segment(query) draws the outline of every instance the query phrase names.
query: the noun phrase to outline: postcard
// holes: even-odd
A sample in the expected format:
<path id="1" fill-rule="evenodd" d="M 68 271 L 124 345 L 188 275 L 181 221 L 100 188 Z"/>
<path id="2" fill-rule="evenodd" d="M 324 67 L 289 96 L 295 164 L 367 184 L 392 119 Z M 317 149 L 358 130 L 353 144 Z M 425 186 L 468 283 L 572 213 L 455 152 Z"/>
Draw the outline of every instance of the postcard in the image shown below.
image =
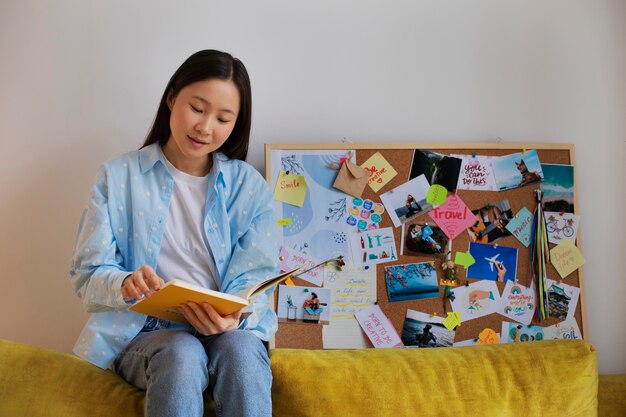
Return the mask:
<path id="1" fill-rule="evenodd" d="M 535 183 L 542 181 L 543 177 L 542 167 L 536 150 L 529 150 L 527 151 L 503 156 L 495 158 L 492 162 L 494 173 L 499 191 L 520 187 Z"/>
<path id="2" fill-rule="evenodd" d="M 427 180 L 430 185 L 438 184 L 444 187 L 449 191 L 455 191 L 458 183 L 462 160 L 458 158 L 425 150 L 414 150 L 409 179 L 413 179 L 424 174 Z"/>
<path id="3" fill-rule="evenodd" d="M 518 249 L 499 245 L 485 244 L 469 242 L 469 252 L 475 260 L 475 263 L 468 267 L 467 272 L 467 277 L 470 278 L 502 282 L 511 281 L 515 281 L 516 275 L 518 253 Z"/>
<path id="4" fill-rule="evenodd" d="M 548 290 L 548 316 L 563 320 L 573 320 L 580 293 L 580 289 L 576 287 L 549 279 L 546 279 L 546 286 Z"/>
<path id="5" fill-rule="evenodd" d="M 575 245 L 574 241 L 568 238 L 564 238 L 556 247 L 550 249 L 550 261 L 563 279 L 579 268 L 586 262 L 579 249 Z"/>
<path id="6" fill-rule="evenodd" d="M 346 222 L 353 231 L 355 229 L 360 231 L 367 230 L 378 229 L 382 218 L 382 216 L 385 211 L 384 205 L 380 203 L 376 203 L 369 199 L 353 198 L 348 200 L 349 214 L 346 220 Z"/>
<path id="7" fill-rule="evenodd" d="M 374 348 L 382 348 L 401 347 L 403 344 L 393 325 L 386 315 L 382 311 L 379 305 L 374 305 L 358 309 L 354 314 L 361 327 L 372 344 Z"/>
<path id="8" fill-rule="evenodd" d="M 403 254 L 407 255 L 431 255 L 444 253 L 446 247 L 448 243 L 448 239 L 441 229 L 434 224 L 424 223 L 415 223 L 407 225 L 404 240 L 406 250 Z"/>
<path id="9" fill-rule="evenodd" d="M 451 302 L 452 309 L 456 312 L 460 312 L 464 322 L 470 320 L 485 316 L 497 312 L 501 301 L 499 292 L 496 283 L 492 281 L 477 281 L 465 286 L 460 286 L 453 289 L 452 292 L 455 298 Z"/>
<path id="10" fill-rule="evenodd" d="M 330 290 L 325 288 L 284 285 L 279 285 L 278 289 L 277 312 L 279 322 L 309 322 L 314 323 L 329 324 L 330 314 Z"/>
<path id="11" fill-rule="evenodd" d="M 288 271 L 303 265 L 306 272 L 298 275 L 298 278 L 300 278 L 310 282 L 315 285 L 322 287 L 324 275 L 324 266 L 319 266 L 318 268 L 310 269 L 321 263 L 321 260 L 310 256 L 294 249 L 280 247 L 281 271 Z"/>
<path id="12" fill-rule="evenodd" d="M 489 243 L 494 242 L 501 238 L 512 235 L 507 227 L 508 223 L 514 218 L 512 210 L 508 200 L 502 200 L 494 204 L 488 203 L 480 209 L 474 210 L 472 212 L 474 216 L 475 222 L 467 229 L 472 242 L 483 243 Z"/>
<path id="13" fill-rule="evenodd" d="M 421 348 L 444 347 L 449 347 L 453 346 L 456 331 L 447 329 L 443 324 L 443 318 L 435 316 L 431 316 L 427 314 L 409 309 L 407 309 L 406 315 L 401 335 L 401 339 L 405 346 L 411 346 Z"/>
<path id="14" fill-rule="evenodd" d="M 462 159 L 457 189 L 462 190 L 485 191 L 497 191 L 497 186 L 491 163 L 495 157 L 491 156 L 475 155 L 450 155 Z"/>
<path id="15" fill-rule="evenodd" d="M 444 204 L 432 210 L 429 215 L 442 230 L 450 239 L 453 239 L 475 223 L 475 217 L 469 209 L 457 194 L 452 194 L 447 199 Z"/>
<path id="16" fill-rule="evenodd" d="M 548 239 L 549 243 L 557 244 L 561 243 L 564 239 L 568 238 L 575 241 L 576 239 L 580 217 L 574 214 L 562 212 L 558 213 L 557 212 L 545 211 L 544 216 L 548 233 Z"/>
<path id="17" fill-rule="evenodd" d="M 382 155 L 380 152 L 377 152 L 361 165 L 369 174 L 368 184 L 374 192 L 377 192 L 392 179 L 397 175 L 396 171 Z"/>
<path id="18" fill-rule="evenodd" d="M 525 207 L 524 207 L 518 211 L 518 212 L 506 225 L 506 229 L 515 237 L 525 246 L 528 247 L 530 244 L 531 233 L 533 224 L 533 214 Z"/>
<path id="19" fill-rule="evenodd" d="M 544 211 L 575 213 L 574 200 L 574 168 L 572 165 L 550 164 L 541 164 L 544 177 L 544 181 L 540 184 L 540 188 L 543 192 L 543 196 L 542 200 Z"/>
<path id="20" fill-rule="evenodd" d="M 516 323 L 506 322 L 502 322 L 502 327 L 500 343 L 507 343 L 524 342 L 544 340 L 544 327 L 535 325 L 524 325 Z"/>
<path id="21" fill-rule="evenodd" d="M 397 260 L 397 254 L 394 235 L 391 227 L 370 230 L 366 230 L 361 232 L 352 232 L 348 234 L 354 264 L 363 267 L 369 267 L 381 263 Z"/>
<path id="22" fill-rule="evenodd" d="M 426 197 L 430 186 L 425 176 L 421 175 L 387 192 L 380 195 L 381 200 L 385 207 L 395 227 L 399 227 L 404 223 L 432 209 L 433 205 L 426 203 Z"/>
<path id="23" fill-rule="evenodd" d="M 577 323 L 575 319 L 571 319 L 549 326 L 544 329 L 544 335 L 546 340 L 557 339 L 565 339 L 569 340 L 574 339 L 582 339 L 582 334 Z"/>
<path id="24" fill-rule="evenodd" d="M 533 287 L 529 288 L 511 281 L 507 281 L 503 292 L 499 309 L 499 313 L 511 319 L 523 324 L 529 324 L 531 323 L 536 306 L 536 295 Z"/>
<path id="25" fill-rule="evenodd" d="M 439 290 L 434 262 L 421 262 L 408 264 L 388 266 L 384 267 L 385 280 L 388 292 L 388 298 L 389 302 L 431 298 L 435 298 L 439 296 Z"/>

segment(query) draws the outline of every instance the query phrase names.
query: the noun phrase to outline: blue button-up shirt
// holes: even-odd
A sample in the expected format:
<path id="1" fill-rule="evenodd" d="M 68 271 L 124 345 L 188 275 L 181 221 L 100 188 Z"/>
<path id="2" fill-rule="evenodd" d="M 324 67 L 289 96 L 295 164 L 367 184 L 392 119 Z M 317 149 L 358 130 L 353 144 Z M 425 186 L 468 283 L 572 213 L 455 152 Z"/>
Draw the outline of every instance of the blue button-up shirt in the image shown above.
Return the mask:
<path id="1" fill-rule="evenodd" d="M 174 185 L 174 180 L 165 165 L 159 145 L 154 144 L 139 150 L 125 154 L 105 163 L 100 170 L 87 205 L 82 214 L 70 272 L 71 283 L 91 315 L 74 348 L 74 352 L 99 367 L 106 368 L 110 366 L 119 352 L 137 335 L 147 316 L 126 310 L 128 305 L 121 296 L 121 286 L 124 278 L 144 264 L 156 268 Z M 214 153 L 208 188 L 203 226 L 218 273 L 216 280 L 220 291 L 235 294 L 278 272 L 278 235 L 270 190 L 263 178 L 251 165 L 239 160 L 230 160 L 222 153 Z M 252 313 L 243 321 L 242 326 L 267 342 L 277 330 L 277 317 L 269 305 L 270 291 L 256 297 L 252 305 L 245 310 Z"/>

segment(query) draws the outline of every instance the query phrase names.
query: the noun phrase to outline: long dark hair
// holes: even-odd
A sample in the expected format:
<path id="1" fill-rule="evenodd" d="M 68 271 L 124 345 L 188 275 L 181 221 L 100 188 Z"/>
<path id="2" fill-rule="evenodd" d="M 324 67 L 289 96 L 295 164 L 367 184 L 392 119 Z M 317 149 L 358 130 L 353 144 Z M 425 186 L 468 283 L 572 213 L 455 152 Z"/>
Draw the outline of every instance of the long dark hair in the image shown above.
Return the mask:
<path id="1" fill-rule="evenodd" d="M 232 133 L 219 150 L 230 159 L 236 159 L 245 160 L 247 155 L 251 125 L 251 114 L 252 102 L 250 80 L 246 68 L 240 60 L 227 53 L 215 50 L 202 50 L 191 55 L 176 71 L 172 76 L 166 87 L 162 97 L 152 126 L 147 136 L 142 148 L 157 142 L 162 146 L 167 142 L 171 134 L 170 125 L 170 118 L 171 112 L 167 104 L 167 99 L 170 94 L 174 97 L 186 86 L 193 83 L 210 79 L 232 80 L 238 88 L 240 96 L 240 109 Z"/>

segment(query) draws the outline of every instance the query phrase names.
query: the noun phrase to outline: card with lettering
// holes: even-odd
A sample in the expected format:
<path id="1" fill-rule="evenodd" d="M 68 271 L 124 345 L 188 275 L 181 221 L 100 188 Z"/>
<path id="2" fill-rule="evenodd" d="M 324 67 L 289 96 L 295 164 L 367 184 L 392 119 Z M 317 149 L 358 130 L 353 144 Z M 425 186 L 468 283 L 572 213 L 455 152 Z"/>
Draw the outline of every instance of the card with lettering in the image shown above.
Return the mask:
<path id="1" fill-rule="evenodd" d="M 425 176 L 421 175 L 379 196 L 386 209 L 395 227 L 399 227 L 404 223 L 409 221 L 432 209 L 434 207 L 425 200 L 430 186 Z"/>
<path id="2" fill-rule="evenodd" d="M 507 281 L 501 299 L 501 303 L 499 309 L 499 313 L 511 319 L 523 324 L 529 324 L 532 320 L 536 305 L 536 298 L 534 289 L 523 286 L 512 281 Z"/>
<path id="3" fill-rule="evenodd" d="M 548 239 L 549 243 L 557 244 L 561 243 L 564 239 L 568 238 L 574 241 L 576 240 L 580 216 L 569 213 L 561 212 L 561 213 L 546 211 L 544 213 L 548 235 Z"/>
<path id="4" fill-rule="evenodd" d="M 379 305 L 371 305 L 357 310 L 354 314 L 362 329 L 372 344 L 374 348 L 381 348 L 402 347 L 403 343 L 396 331 L 392 323 L 382 311 Z"/>
<path id="5" fill-rule="evenodd" d="M 435 265 L 434 261 L 388 266 L 384 267 L 385 280 L 387 288 L 389 302 L 413 300 L 431 298 L 437 298 L 439 295 L 439 289 Z"/>
<path id="6" fill-rule="evenodd" d="M 431 316 L 427 314 L 409 309 L 407 309 L 406 315 L 402 331 L 401 339 L 405 346 L 422 348 L 443 347 L 449 347 L 453 346 L 456 331 L 447 329 L 443 323 L 444 319 L 436 316 Z"/>
<path id="7" fill-rule="evenodd" d="M 275 200 L 296 206 L 302 207 L 306 194 L 306 180 L 304 176 L 293 174 L 289 174 L 284 171 L 281 171 L 277 180 L 274 195 Z"/>
<path id="8" fill-rule="evenodd" d="M 414 151 L 409 175 L 409 179 L 415 178 L 421 175 L 425 176 L 430 185 L 440 185 L 449 191 L 455 191 L 459 180 L 459 173 L 461 168 L 462 160 L 459 158 L 430 151 L 418 149 Z"/>
<path id="9" fill-rule="evenodd" d="M 575 319 L 571 319 L 549 326 L 544 329 L 544 335 L 546 340 L 561 339 L 571 340 L 574 339 L 582 339 L 582 335 Z"/>
<path id="10" fill-rule="evenodd" d="M 303 270 L 307 271 L 297 276 L 318 286 L 323 286 L 324 270 L 323 265 L 313 269 L 309 269 L 321 263 L 321 260 L 291 248 L 280 247 L 281 270 L 286 271 L 296 268 L 299 266 L 304 266 Z"/>
<path id="11" fill-rule="evenodd" d="M 580 293 L 580 289 L 576 287 L 549 279 L 546 279 L 546 286 L 548 289 L 548 316 L 561 320 L 573 320 Z"/>
<path id="12" fill-rule="evenodd" d="M 497 186 L 491 163 L 495 157 L 491 156 L 477 155 L 450 155 L 462 159 L 462 161 L 457 189 L 462 190 L 485 191 L 497 191 Z"/>
<path id="13" fill-rule="evenodd" d="M 525 186 L 542 181 L 543 177 L 542 167 L 536 150 L 528 150 L 524 152 L 511 154 L 495 158 L 492 162 L 494 173 L 499 191 Z"/>
<path id="14" fill-rule="evenodd" d="M 380 152 L 377 152 L 369 158 L 366 162 L 360 166 L 364 168 L 369 172 L 369 177 L 368 184 L 374 192 L 377 192 L 393 178 L 397 175 L 396 171 L 382 155 Z"/>
<path id="15" fill-rule="evenodd" d="M 508 200 L 503 200 L 493 203 L 487 203 L 479 209 L 471 211 L 475 217 L 475 222 L 467 229 L 472 242 L 483 243 L 490 243 L 511 235 L 511 233 L 506 226 L 514 218 L 512 210 Z"/>
<path id="16" fill-rule="evenodd" d="M 575 246 L 574 241 L 568 238 L 564 238 L 556 247 L 550 249 L 550 261 L 563 279 L 580 267 L 586 262 L 579 249 Z"/>
<path id="17" fill-rule="evenodd" d="M 528 247 L 530 243 L 530 238 L 532 229 L 533 217 L 532 213 L 524 206 L 510 221 L 506 224 L 506 229 L 515 237 L 525 246 Z"/>
<path id="18" fill-rule="evenodd" d="M 469 227 L 475 223 L 476 219 L 474 214 L 469 209 L 457 194 L 451 194 L 447 199 L 445 203 L 429 212 L 430 216 L 435 222 L 450 239 L 453 239 Z"/>
<path id="19" fill-rule="evenodd" d="M 469 252 L 475 260 L 475 263 L 470 266 L 467 270 L 467 277 L 470 278 L 502 282 L 511 281 L 515 281 L 517 269 L 518 249 L 499 245 L 483 244 L 470 242 L 469 247 Z"/>
<path id="20" fill-rule="evenodd" d="M 464 322 L 498 312 L 498 308 L 500 304 L 500 295 L 496 283 L 492 281 L 483 281 L 475 281 L 467 286 L 459 286 L 453 289 L 454 299 L 451 303 L 453 311 L 460 312 Z"/>
<path id="21" fill-rule="evenodd" d="M 540 188 L 543 192 L 542 202 L 544 211 L 548 211 L 574 213 L 574 168 L 572 165 L 552 164 L 542 164 L 541 165 L 544 176 L 544 179 L 540 185 Z"/>
<path id="22" fill-rule="evenodd" d="M 368 230 L 361 232 L 354 231 L 348 234 L 354 264 L 363 268 L 373 266 L 377 264 L 398 260 L 398 258 L 393 231 L 394 230 L 390 227 L 380 229 Z"/>
<path id="23" fill-rule="evenodd" d="M 293 322 L 322 324 L 329 325 L 330 313 L 330 290 L 325 288 L 299 286 L 279 285 L 278 288 L 277 311 L 278 321 L 288 323 Z"/>
<path id="24" fill-rule="evenodd" d="M 502 322 L 502 327 L 500 343 L 507 343 L 528 342 L 544 340 L 544 327 L 530 324 L 531 325 L 526 325 L 508 322 Z"/>

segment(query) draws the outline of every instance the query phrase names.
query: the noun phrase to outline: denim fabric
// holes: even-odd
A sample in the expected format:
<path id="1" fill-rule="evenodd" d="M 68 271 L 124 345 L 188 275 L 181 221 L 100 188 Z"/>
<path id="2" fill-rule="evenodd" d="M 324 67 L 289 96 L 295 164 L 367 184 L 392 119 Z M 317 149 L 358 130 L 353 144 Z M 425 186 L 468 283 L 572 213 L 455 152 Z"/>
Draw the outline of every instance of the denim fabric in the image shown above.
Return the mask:
<path id="1" fill-rule="evenodd" d="M 146 391 L 146 406 L 145 415 L 151 417 L 193 416 L 202 417 L 204 408 L 203 393 L 213 396 L 217 417 L 239 416 L 270 417 L 272 408 L 271 401 L 271 389 L 272 377 L 268 353 L 262 341 L 251 332 L 244 330 L 236 330 L 213 336 L 201 336 L 190 326 L 149 317 L 141 331 L 124 349 L 118 356 L 113 365 L 116 372 L 129 383 Z"/>

